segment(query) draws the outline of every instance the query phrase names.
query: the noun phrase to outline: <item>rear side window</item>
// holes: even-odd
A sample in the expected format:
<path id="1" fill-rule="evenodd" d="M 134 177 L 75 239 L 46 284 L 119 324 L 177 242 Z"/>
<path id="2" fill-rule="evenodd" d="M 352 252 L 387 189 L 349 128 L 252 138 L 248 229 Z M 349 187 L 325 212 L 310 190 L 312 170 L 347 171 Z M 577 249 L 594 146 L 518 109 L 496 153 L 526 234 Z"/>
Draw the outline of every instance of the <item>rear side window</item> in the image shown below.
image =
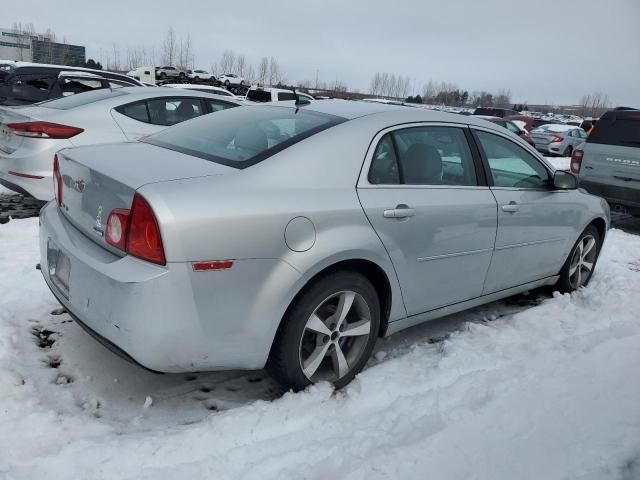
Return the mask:
<path id="1" fill-rule="evenodd" d="M 370 170 L 369 181 L 374 184 L 439 185 L 462 186 L 473 186 L 477 185 L 474 163 L 464 132 L 461 128 L 449 127 L 414 127 L 395 131 L 385 135 L 376 148 Z"/>
<path id="2" fill-rule="evenodd" d="M 214 115 L 208 115 L 187 124 L 181 124 L 146 138 L 144 142 L 236 168 L 244 168 L 257 163 L 292 145 L 321 131 L 343 122 L 344 118 L 301 109 L 282 107 L 254 107 L 231 108 Z"/>
<path id="3" fill-rule="evenodd" d="M 252 101 L 259 102 L 271 102 L 272 100 L 270 91 L 258 90 L 249 90 L 247 94 L 247 99 Z"/>
<path id="4" fill-rule="evenodd" d="M 150 123 L 155 125 L 170 126 L 203 115 L 203 110 L 202 105 L 199 99 L 195 98 L 160 98 L 147 101 L 147 106 L 150 118 Z"/>
<path id="5" fill-rule="evenodd" d="M 56 80 L 55 76 L 44 74 L 17 74 L 10 80 L 10 91 L 9 95 L 16 101 L 32 103 L 40 102 L 48 99 L 50 91 Z"/>
<path id="6" fill-rule="evenodd" d="M 208 104 L 212 112 L 215 112 L 229 108 L 236 107 L 237 105 L 224 102 L 222 102 L 210 99 L 205 100 Z"/>
<path id="7" fill-rule="evenodd" d="M 103 82 L 97 79 L 73 78 L 65 77 L 60 80 L 60 84 L 63 96 L 68 96 L 79 93 L 100 89 L 104 87 Z"/>
<path id="8" fill-rule="evenodd" d="M 587 142 L 600 144 L 633 147 L 640 147 L 640 111 L 636 112 L 630 112 L 606 114 L 598 121 L 588 137 Z"/>
<path id="9" fill-rule="evenodd" d="M 295 100 L 295 97 L 293 93 L 291 92 L 279 92 L 278 95 L 278 101 L 288 101 Z"/>
<path id="10" fill-rule="evenodd" d="M 125 95 L 128 94 L 120 89 L 115 90 L 107 89 L 100 89 L 84 93 L 81 95 L 74 95 L 49 101 L 41 104 L 43 107 L 61 110 L 68 110 L 93 103 L 99 101 Z"/>
<path id="11" fill-rule="evenodd" d="M 150 123 L 146 102 L 138 102 L 130 104 L 121 106 L 115 109 L 118 112 L 130 118 L 146 123 Z"/>

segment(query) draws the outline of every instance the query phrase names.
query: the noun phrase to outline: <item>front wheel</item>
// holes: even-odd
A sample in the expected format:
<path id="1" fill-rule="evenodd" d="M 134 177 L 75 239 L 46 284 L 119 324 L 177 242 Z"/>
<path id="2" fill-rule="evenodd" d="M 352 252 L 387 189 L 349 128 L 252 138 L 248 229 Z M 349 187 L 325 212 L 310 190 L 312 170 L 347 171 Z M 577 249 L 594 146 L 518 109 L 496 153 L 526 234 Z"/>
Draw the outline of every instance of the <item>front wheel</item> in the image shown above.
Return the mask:
<path id="1" fill-rule="evenodd" d="M 318 381 L 330 381 L 337 389 L 347 385 L 364 367 L 370 356 L 376 341 L 380 323 L 380 305 L 376 290 L 366 277 L 358 273 L 345 271 L 323 277 L 309 287 L 297 298 L 289 309 L 277 333 L 267 365 L 267 369 L 277 382 L 287 389 L 300 390 Z"/>
<path id="2" fill-rule="evenodd" d="M 166 79 L 166 73 L 162 72 L 158 76 L 160 80 L 162 80 Z"/>
<path id="3" fill-rule="evenodd" d="M 600 236 L 598 231 L 593 225 L 589 225 L 579 237 L 561 271 L 557 286 L 561 292 L 568 293 L 587 285 L 591 278 L 600 252 L 601 244 Z"/>
<path id="4" fill-rule="evenodd" d="M 227 79 L 224 83 L 225 87 L 227 87 L 227 89 L 230 85 L 229 79 L 228 81 Z"/>

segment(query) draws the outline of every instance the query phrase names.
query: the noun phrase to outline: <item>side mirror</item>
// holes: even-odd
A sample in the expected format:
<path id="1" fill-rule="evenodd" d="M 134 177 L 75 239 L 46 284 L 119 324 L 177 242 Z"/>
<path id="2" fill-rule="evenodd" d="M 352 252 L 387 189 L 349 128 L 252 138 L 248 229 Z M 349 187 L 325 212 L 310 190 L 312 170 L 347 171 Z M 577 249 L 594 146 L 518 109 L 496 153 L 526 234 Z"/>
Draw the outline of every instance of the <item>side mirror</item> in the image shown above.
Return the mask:
<path id="1" fill-rule="evenodd" d="M 578 181 L 576 176 L 572 173 L 562 170 L 557 170 L 554 174 L 553 181 L 553 185 L 555 189 L 573 190 L 578 188 Z"/>

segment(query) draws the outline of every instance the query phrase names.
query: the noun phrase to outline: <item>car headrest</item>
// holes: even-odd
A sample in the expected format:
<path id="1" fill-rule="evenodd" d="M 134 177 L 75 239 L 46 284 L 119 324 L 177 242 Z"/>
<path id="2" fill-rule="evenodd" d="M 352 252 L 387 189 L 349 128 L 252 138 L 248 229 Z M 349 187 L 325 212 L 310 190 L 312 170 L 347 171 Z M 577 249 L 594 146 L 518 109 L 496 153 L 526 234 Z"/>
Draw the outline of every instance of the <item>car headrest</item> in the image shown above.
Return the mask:
<path id="1" fill-rule="evenodd" d="M 443 165 L 441 156 L 439 152 L 433 145 L 427 144 L 413 144 L 406 152 L 403 156 L 402 169 L 403 167 L 404 180 L 406 184 L 424 184 L 429 185 L 440 184 L 442 180 Z"/>

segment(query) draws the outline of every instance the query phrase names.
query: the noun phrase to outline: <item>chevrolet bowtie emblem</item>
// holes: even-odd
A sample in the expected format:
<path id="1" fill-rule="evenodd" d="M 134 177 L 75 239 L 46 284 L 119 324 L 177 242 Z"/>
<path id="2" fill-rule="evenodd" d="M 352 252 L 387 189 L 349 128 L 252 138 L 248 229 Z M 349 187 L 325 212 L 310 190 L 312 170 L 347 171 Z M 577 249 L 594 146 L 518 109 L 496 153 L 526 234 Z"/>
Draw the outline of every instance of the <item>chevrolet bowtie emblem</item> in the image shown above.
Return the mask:
<path id="1" fill-rule="evenodd" d="M 80 179 L 76 180 L 75 180 L 73 184 L 74 189 L 81 193 L 82 193 L 85 188 L 86 184 L 84 180 Z"/>

